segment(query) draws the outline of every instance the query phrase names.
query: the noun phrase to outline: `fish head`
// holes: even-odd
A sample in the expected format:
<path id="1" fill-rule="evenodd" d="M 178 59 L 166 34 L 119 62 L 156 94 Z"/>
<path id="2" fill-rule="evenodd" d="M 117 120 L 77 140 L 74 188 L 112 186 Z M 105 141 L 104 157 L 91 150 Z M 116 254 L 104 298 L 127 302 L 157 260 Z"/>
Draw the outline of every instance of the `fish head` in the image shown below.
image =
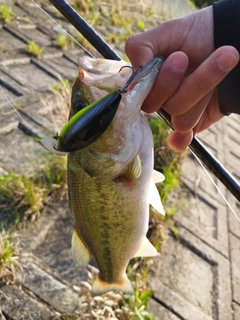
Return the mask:
<path id="1" fill-rule="evenodd" d="M 73 87 L 72 91 L 71 108 L 69 116 L 69 121 L 63 128 L 58 138 L 58 143 L 57 150 L 62 151 L 73 152 L 89 146 L 99 138 L 104 133 L 111 123 L 114 118 L 119 107 L 117 119 L 127 120 L 134 119 L 135 115 L 140 112 L 142 103 L 150 91 L 163 60 L 160 58 L 155 58 L 145 65 L 135 71 L 131 68 L 130 64 L 123 61 L 117 61 L 102 59 L 96 59 L 84 57 L 79 60 L 79 75 Z M 117 129 L 115 125 L 112 129 Z"/>
<path id="2" fill-rule="evenodd" d="M 72 92 L 72 108 L 70 115 L 72 115 L 77 112 L 81 103 L 87 103 L 89 104 L 103 97 L 108 93 L 117 90 L 130 96 L 129 99 L 132 99 L 131 104 L 138 105 L 143 102 L 151 90 L 157 74 L 163 62 L 163 58 L 159 57 L 154 58 L 150 62 L 134 71 L 131 66 L 131 64 L 121 60 L 121 61 L 102 59 L 96 59 L 88 57 L 83 57 L 79 59 L 79 75 Z"/>

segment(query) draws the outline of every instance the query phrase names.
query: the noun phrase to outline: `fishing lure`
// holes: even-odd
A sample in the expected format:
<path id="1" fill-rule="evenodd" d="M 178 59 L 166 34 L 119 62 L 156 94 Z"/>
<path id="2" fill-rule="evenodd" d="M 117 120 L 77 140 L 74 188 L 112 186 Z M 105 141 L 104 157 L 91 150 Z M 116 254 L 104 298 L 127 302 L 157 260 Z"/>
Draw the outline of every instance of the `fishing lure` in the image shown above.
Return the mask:
<path id="1" fill-rule="evenodd" d="M 139 67 L 136 71 L 133 71 L 132 75 L 131 75 L 123 88 L 120 88 L 111 92 L 100 99 L 82 108 L 73 116 L 70 119 L 63 127 L 60 134 L 55 136 L 41 139 L 41 142 L 45 148 L 59 155 L 65 155 L 69 152 L 73 152 L 79 150 L 88 146 L 98 139 L 104 132 L 110 124 L 116 113 L 122 97 L 122 94 L 126 92 L 130 84 L 136 75 L 143 67 Z M 124 68 L 130 68 L 133 70 L 131 66 L 123 66 L 119 71 L 119 72 Z"/>

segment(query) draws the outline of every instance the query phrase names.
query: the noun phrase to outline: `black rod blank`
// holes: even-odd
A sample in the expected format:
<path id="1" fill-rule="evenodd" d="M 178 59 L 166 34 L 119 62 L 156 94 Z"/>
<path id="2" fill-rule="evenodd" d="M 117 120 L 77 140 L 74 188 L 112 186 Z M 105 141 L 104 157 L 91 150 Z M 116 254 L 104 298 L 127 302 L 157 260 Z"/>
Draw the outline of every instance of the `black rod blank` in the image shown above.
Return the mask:
<path id="1" fill-rule="evenodd" d="M 96 32 L 65 0 L 49 0 L 63 15 L 93 46 L 104 58 L 108 59 L 117 60 L 122 60 L 117 54 Z M 189 147 L 198 157 L 208 169 L 214 173 L 214 174 L 225 186 L 236 198 L 240 202 L 240 185 L 234 178 L 226 169 L 205 147 L 196 137 L 194 137 Z M 162 109 L 156 111 L 164 121 L 173 129 L 170 116 L 167 112 Z"/>
<path id="2" fill-rule="evenodd" d="M 49 0 L 76 29 L 84 36 L 102 56 L 107 59 L 117 60 L 121 60 L 121 56 L 120 58 L 117 53 L 107 44 L 103 38 L 99 36 L 91 26 L 81 17 L 67 1 L 63 0 Z"/>
<path id="3" fill-rule="evenodd" d="M 214 174 L 224 185 L 235 197 L 239 202 L 240 200 L 240 186 L 238 182 L 236 180 L 218 160 L 210 153 L 198 138 L 194 137 L 192 140 L 191 144 L 189 146 L 190 150 L 197 156 L 208 169 L 214 173 Z M 162 109 L 157 111 L 157 112 L 162 119 L 174 130 L 171 123 L 171 120 L 170 115 L 164 110 Z"/>

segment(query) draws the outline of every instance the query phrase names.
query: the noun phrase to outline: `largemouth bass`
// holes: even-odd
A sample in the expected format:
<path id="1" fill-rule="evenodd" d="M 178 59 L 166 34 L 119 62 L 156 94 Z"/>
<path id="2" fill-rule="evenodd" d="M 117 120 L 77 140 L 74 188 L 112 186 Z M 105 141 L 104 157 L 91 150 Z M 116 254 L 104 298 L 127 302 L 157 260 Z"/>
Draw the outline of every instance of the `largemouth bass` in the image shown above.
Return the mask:
<path id="1" fill-rule="evenodd" d="M 151 129 L 141 113 L 141 105 L 151 89 L 162 62 L 162 58 L 155 58 L 137 72 L 127 86 L 126 90 L 122 90 L 118 108 L 110 124 L 106 129 L 94 142 L 79 150 L 68 152 L 68 182 L 70 206 L 74 219 L 74 230 L 72 238 L 72 253 L 75 264 L 82 268 L 87 266 L 93 255 L 97 263 L 100 272 L 92 285 L 92 294 L 101 294 L 111 290 L 117 290 L 127 293 L 133 293 L 133 287 L 126 274 L 126 269 L 130 260 L 134 257 L 144 257 L 157 256 L 157 252 L 146 237 L 149 218 L 149 204 L 151 203 L 160 213 L 165 214 L 160 199 L 155 183 L 162 181 L 165 177 L 153 170 L 153 146 Z M 98 59 L 84 57 L 79 60 L 79 75 L 73 87 L 69 124 L 65 125 L 60 141 L 67 141 L 63 137 L 68 136 L 73 126 L 71 119 L 78 123 L 79 119 L 75 120 L 77 114 L 88 105 L 125 86 L 131 76 L 132 68 L 121 68 L 127 66 L 127 62 Z M 79 139 L 85 140 L 80 134 Z M 58 149 L 61 149 L 60 143 Z"/>

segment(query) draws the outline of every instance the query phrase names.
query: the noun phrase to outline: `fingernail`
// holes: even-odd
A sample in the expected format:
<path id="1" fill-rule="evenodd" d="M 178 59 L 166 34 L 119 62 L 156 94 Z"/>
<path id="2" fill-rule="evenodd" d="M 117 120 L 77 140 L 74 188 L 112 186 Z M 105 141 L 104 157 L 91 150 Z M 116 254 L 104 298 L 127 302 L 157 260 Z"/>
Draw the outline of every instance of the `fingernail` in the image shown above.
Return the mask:
<path id="1" fill-rule="evenodd" d="M 187 65 L 188 60 L 187 59 L 185 56 L 177 56 L 179 57 L 174 57 L 172 61 L 171 66 L 174 71 L 179 71 L 177 72 L 181 71 L 181 72 L 185 70 Z"/>
<path id="2" fill-rule="evenodd" d="M 228 71 L 233 68 L 236 64 L 237 63 L 237 59 L 235 55 L 229 52 L 224 52 L 226 53 L 222 53 L 219 58 L 218 58 L 216 62 L 217 62 L 218 66 L 224 71 Z"/>

